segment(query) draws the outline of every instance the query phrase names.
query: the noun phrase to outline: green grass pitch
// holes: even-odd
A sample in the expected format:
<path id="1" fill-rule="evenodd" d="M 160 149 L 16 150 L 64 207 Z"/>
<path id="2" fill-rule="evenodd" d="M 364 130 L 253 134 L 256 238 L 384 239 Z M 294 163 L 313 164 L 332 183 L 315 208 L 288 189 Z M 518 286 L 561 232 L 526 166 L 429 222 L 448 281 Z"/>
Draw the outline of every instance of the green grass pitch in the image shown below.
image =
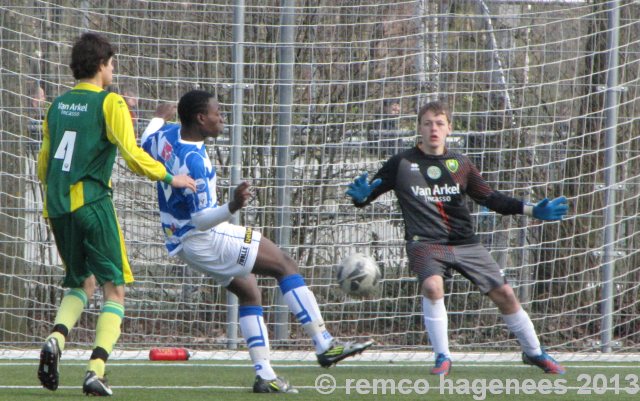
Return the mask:
<path id="1" fill-rule="evenodd" d="M 212 400 L 255 400 L 274 397 L 296 400 L 421 400 L 524 400 L 528 401 L 547 400 L 637 400 L 640 396 L 640 370 L 636 363 L 566 363 L 567 374 L 561 376 L 545 374 L 537 368 L 514 363 L 454 363 L 451 374 L 442 383 L 439 377 L 427 375 L 430 363 L 344 362 L 335 368 L 323 369 L 310 362 L 273 362 L 276 372 L 287 379 L 299 390 L 299 394 L 275 395 L 250 393 L 254 375 L 249 361 L 208 361 L 162 362 L 116 360 L 109 363 L 107 375 L 117 401 L 133 401 L 179 400 L 183 401 Z M 85 400 L 80 389 L 86 361 L 63 360 L 61 364 L 61 386 L 55 393 L 41 388 L 36 378 L 37 360 L 0 360 L 0 401 Z M 329 387 L 316 388 L 316 382 Z M 336 383 L 335 388 L 330 392 L 332 380 Z"/>

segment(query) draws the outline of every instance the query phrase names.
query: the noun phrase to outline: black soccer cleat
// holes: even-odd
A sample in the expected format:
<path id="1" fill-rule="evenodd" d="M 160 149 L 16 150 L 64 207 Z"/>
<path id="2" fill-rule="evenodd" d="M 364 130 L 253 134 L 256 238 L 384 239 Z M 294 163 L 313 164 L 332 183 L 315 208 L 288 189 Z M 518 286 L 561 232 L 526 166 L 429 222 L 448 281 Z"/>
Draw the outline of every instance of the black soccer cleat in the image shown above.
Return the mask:
<path id="1" fill-rule="evenodd" d="M 361 353 L 368 348 L 372 346 L 375 343 L 371 340 L 362 343 L 350 342 L 342 342 L 334 339 L 331 344 L 330 348 L 321 354 L 317 354 L 317 360 L 321 367 L 328 368 L 344 359 Z"/>
<path id="2" fill-rule="evenodd" d="M 59 383 L 59 372 L 58 368 L 61 354 L 57 339 L 51 337 L 45 341 L 40 354 L 40 360 L 37 374 L 41 384 L 45 388 L 54 392 L 58 387 Z"/>
<path id="3" fill-rule="evenodd" d="M 91 371 L 87 371 L 83 384 L 82 388 L 84 395 L 99 396 L 111 396 L 113 393 L 108 384 L 105 378 L 102 379 L 97 376 L 95 372 Z"/>
<path id="4" fill-rule="evenodd" d="M 279 377 L 275 379 L 271 380 L 266 380 L 259 376 L 256 376 L 253 387 L 253 393 L 282 393 L 297 394 L 298 390 L 294 388 L 290 385 L 288 381 L 283 378 Z"/>

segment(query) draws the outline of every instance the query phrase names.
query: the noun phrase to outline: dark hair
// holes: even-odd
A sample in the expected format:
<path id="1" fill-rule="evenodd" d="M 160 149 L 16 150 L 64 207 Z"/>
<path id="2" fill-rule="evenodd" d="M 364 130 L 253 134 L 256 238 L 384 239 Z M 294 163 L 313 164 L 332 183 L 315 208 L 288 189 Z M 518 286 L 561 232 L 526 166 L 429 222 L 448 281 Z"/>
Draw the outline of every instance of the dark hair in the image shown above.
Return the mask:
<path id="1" fill-rule="evenodd" d="M 92 33 L 83 33 L 75 43 L 72 50 L 70 67 L 75 79 L 82 79 L 91 78 L 96 75 L 102 65 L 106 65 L 109 59 L 113 57 L 115 53 L 113 47 L 107 39 L 100 35 Z"/>
<path id="2" fill-rule="evenodd" d="M 206 113 L 209 101 L 214 95 L 208 92 L 200 90 L 192 90 L 183 95 L 179 101 L 177 110 L 180 121 L 183 126 L 188 126 L 193 125 L 196 121 L 196 116 L 201 113 Z"/>
<path id="3" fill-rule="evenodd" d="M 436 115 L 440 115 L 444 114 L 446 116 L 448 123 L 452 123 L 452 118 L 451 113 L 448 107 L 445 102 L 439 101 L 434 101 L 427 103 L 420 108 L 417 116 L 418 126 L 421 122 L 421 119 L 426 112 L 429 111 Z"/>

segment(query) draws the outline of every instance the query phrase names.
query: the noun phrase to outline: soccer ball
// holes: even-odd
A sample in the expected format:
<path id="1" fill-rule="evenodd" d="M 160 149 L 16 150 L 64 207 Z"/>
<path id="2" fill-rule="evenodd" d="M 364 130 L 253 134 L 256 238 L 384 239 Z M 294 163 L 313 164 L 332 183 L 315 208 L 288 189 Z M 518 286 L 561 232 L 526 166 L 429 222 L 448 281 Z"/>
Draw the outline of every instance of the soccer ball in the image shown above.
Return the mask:
<path id="1" fill-rule="evenodd" d="M 354 253 L 343 259 L 337 269 L 337 281 L 343 291 L 352 296 L 364 296 L 371 295 L 377 288 L 378 283 L 381 277 L 381 273 L 377 264 L 372 258 L 361 253 Z"/>

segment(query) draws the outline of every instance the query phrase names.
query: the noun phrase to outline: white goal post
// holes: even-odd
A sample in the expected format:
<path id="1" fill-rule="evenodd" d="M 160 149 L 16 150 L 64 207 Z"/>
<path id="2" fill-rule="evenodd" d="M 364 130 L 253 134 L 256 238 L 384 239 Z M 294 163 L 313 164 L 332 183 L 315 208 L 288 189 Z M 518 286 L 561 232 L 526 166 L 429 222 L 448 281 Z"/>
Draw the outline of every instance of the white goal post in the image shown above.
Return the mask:
<path id="1" fill-rule="evenodd" d="M 521 216 L 501 216 L 471 204 L 478 234 L 503 269 L 548 350 L 571 353 L 602 351 L 628 354 L 640 347 L 640 107 L 640 10 L 637 3 L 566 0 L 406 0 L 293 1 L 288 9 L 279 1 L 71 1 L 7 0 L 0 5 L 0 331 L 0 349 L 18 351 L 37 348 L 50 329 L 61 295 L 62 265 L 42 215 L 42 196 L 36 173 L 35 160 L 41 138 L 40 125 L 45 104 L 74 85 L 68 66 L 70 45 L 83 30 L 105 34 L 117 48 L 114 90 L 130 99 L 138 131 L 151 118 L 158 101 L 176 101 L 186 91 L 197 87 L 217 94 L 225 113 L 229 132 L 208 148 L 218 171 L 223 200 L 229 192 L 232 166 L 256 188 L 256 196 L 240 215 L 240 223 L 258 228 L 299 262 L 301 272 L 315 294 L 331 333 L 347 339 L 373 338 L 381 352 L 420 352 L 431 350 L 424 331 L 417 284 L 406 263 L 401 214 L 392 193 L 361 210 L 353 208 L 345 193 L 347 183 L 364 170 L 373 172 L 391 155 L 416 143 L 415 118 L 420 104 L 439 97 L 453 106 L 455 131 L 448 145 L 468 154 L 494 189 L 532 202 L 565 194 L 571 207 L 564 221 L 545 223 Z M 115 203 L 137 282 L 127 289 L 126 316 L 118 349 L 131 352 L 149 347 L 179 345 L 204 352 L 223 350 L 236 341 L 227 336 L 226 291 L 165 254 L 152 183 L 131 173 L 118 159 L 113 181 Z M 460 275 L 446 283 L 451 349 L 459 353 L 515 352 L 519 349 L 492 303 Z M 352 299 L 339 292 L 333 268 L 345 255 L 362 251 L 378 260 L 384 275 L 378 295 L 364 300 Z M 98 292 L 69 339 L 70 348 L 88 346 L 102 298 Z M 283 336 L 273 335 L 272 346 L 279 351 L 311 349 L 311 343 L 291 318 Z M 278 289 L 273 279 L 260 279 L 269 330 L 276 333 Z M 234 41 L 234 11 L 244 15 L 242 47 Z M 228 139 L 237 127 L 242 144 L 238 150 Z M 242 104 L 241 121 L 234 121 L 233 104 Z M 293 43 L 280 39 L 285 28 L 292 29 Z M 243 83 L 234 82 L 234 68 L 242 69 Z M 282 49 L 289 48 L 292 62 L 282 62 Z M 290 104 L 281 104 L 284 90 L 290 90 Z M 243 65 L 236 65 L 236 49 L 242 49 Z M 233 166 L 231 154 L 239 150 L 242 159 Z M 290 142 L 281 143 L 283 126 Z M 283 109 L 291 123 L 282 125 Z M 284 153 L 289 164 L 278 167 Z M 295 23 L 283 26 L 287 14 Z M 286 66 L 292 75 L 282 78 Z"/>

